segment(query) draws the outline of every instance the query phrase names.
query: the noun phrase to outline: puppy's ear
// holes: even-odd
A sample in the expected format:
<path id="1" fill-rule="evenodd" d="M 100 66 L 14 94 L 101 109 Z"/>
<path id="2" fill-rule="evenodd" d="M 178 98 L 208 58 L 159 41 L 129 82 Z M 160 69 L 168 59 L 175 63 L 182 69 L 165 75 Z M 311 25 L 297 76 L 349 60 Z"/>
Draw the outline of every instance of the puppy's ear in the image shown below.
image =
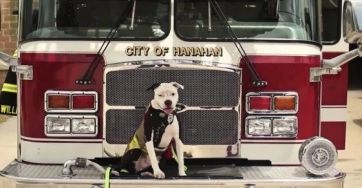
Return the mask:
<path id="1" fill-rule="evenodd" d="M 171 82 L 172 85 L 178 89 L 184 89 L 184 86 L 176 82 Z"/>
<path id="2" fill-rule="evenodd" d="M 148 90 L 146 91 L 153 90 L 154 90 L 160 86 L 160 83 L 156 83 L 154 84 L 145 90 Z"/>

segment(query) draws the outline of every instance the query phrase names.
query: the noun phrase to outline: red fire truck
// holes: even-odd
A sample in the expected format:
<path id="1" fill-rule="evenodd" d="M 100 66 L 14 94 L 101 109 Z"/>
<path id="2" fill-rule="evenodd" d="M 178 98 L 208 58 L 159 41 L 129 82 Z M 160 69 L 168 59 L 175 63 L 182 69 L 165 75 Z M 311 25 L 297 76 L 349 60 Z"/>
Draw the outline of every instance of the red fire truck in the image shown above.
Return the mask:
<path id="1" fill-rule="evenodd" d="M 16 60 L 2 53 L 1 60 L 9 63 L 17 74 L 18 157 L 0 172 L 0 186 L 13 187 L 25 184 L 29 187 L 101 187 L 105 181 L 105 186 L 122 187 L 179 187 L 184 186 L 203 187 L 342 187 L 345 174 L 334 168 L 337 158 L 337 150 L 345 150 L 347 75 L 347 68 L 344 64 L 361 53 L 360 48 L 350 51 L 347 43 L 360 44 L 362 21 L 362 4 L 356 0 L 176 0 L 19 0 L 19 42 Z M 104 176 L 105 168 L 118 162 L 141 120 L 153 94 L 145 90 L 154 83 L 176 81 L 186 87 L 180 94 L 180 102 L 187 106 L 183 113 L 179 113 L 181 138 L 185 145 L 186 177 L 170 176 L 163 180 L 133 176 Z"/>

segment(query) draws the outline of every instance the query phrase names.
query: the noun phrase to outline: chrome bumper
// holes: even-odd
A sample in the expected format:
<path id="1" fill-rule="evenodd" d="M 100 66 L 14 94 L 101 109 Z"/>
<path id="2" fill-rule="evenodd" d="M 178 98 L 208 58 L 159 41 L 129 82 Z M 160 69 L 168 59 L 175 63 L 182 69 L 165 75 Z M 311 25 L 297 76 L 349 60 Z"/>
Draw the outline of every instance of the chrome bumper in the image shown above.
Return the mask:
<path id="1" fill-rule="evenodd" d="M 159 180 L 151 179 L 111 179 L 111 188 L 126 187 L 134 187 L 138 186 L 145 187 L 180 187 L 184 186 L 195 187 L 224 187 L 269 188 L 305 188 L 309 187 L 318 188 L 342 188 L 345 174 L 335 170 L 330 174 L 322 176 L 316 176 L 308 175 L 302 167 L 235 167 L 239 173 L 243 175 L 243 179 L 203 179 L 197 178 L 193 179 L 189 177 L 188 178 Z M 26 184 L 26 188 L 39 187 L 54 188 L 87 187 L 100 187 L 104 184 L 103 175 L 99 171 L 92 167 L 84 168 L 86 169 L 76 168 L 73 169 L 75 175 L 72 177 L 65 177 L 61 175 L 63 165 L 45 165 L 25 164 L 14 161 L 0 172 L 0 187 L 5 188 L 11 188 Z"/>

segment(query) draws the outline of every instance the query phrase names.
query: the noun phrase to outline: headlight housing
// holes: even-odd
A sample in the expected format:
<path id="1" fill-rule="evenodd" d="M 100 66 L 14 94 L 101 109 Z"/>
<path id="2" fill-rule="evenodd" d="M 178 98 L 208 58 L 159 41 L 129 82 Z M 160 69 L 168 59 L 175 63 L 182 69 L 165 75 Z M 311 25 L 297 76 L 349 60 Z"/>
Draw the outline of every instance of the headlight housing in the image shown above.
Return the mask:
<path id="1" fill-rule="evenodd" d="M 250 116 L 248 117 L 247 117 L 245 122 L 246 132 L 245 130 L 246 137 L 251 138 L 281 138 L 279 137 L 286 138 L 294 138 L 297 136 L 298 128 L 297 117 L 295 116 Z"/>
<path id="2" fill-rule="evenodd" d="M 98 133 L 98 120 L 96 116 L 90 115 L 85 116 L 69 115 L 47 115 L 45 118 L 45 134 L 50 137 L 95 137 Z"/>

